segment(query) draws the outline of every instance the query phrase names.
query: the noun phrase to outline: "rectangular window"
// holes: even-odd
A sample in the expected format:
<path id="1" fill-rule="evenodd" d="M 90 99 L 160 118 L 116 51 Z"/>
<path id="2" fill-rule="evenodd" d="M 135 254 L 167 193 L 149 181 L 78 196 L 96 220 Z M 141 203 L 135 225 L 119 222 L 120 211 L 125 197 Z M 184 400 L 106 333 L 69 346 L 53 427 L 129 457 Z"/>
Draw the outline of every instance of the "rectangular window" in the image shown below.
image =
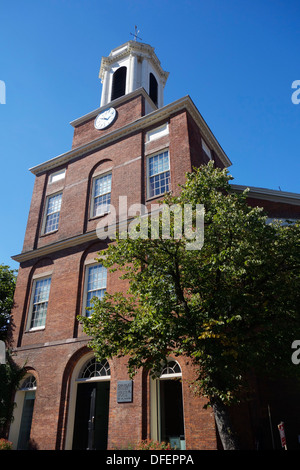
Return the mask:
<path id="1" fill-rule="evenodd" d="M 61 170 L 51 174 L 49 179 L 49 183 L 53 183 L 58 181 L 64 179 L 65 177 L 66 170 L 64 169 L 62 170 Z"/>
<path id="2" fill-rule="evenodd" d="M 207 156 L 210 160 L 212 159 L 211 152 L 210 148 L 209 148 L 206 143 L 202 138 L 202 147 Z"/>
<path id="3" fill-rule="evenodd" d="M 85 310 L 86 316 L 90 316 L 92 312 L 91 310 L 86 310 L 87 309 L 92 307 L 92 302 L 93 297 L 98 297 L 96 298 L 102 299 L 106 291 L 107 279 L 107 270 L 102 264 L 98 264 L 87 267 L 86 276 Z"/>
<path id="4" fill-rule="evenodd" d="M 166 135 L 168 135 L 169 131 L 168 123 L 165 124 L 157 128 L 151 130 L 146 133 L 146 142 L 150 142 L 154 140 L 156 140 Z"/>
<path id="5" fill-rule="evenodd" d="M 109 212 L 110 208 L 111 196 L 111 181 L 112 177 L 111 173 L 109 173 L 94 179 L 93 186 L 92 212 L 92 217 L 99 216 Z"/>
<path id="6" fill-rule="evenodd" d="M 52 196 L 48 197 L 47 201 L 46 212 L 45 222 L 44 229 L 44 234 L 51 232 L 52 232 L 58 229 L 59 218 L 60 214 L 62 195 L 62 193 L 58 194 L 56 194 Z"/>
<path id="7" fill-rule="evenodd" d="M 49 297 L 50 288 L 51 282 L 51 277 L 45 278 L 34 281 L 33 288 L 33 293 L 31 307 L 30 325 L 30 329 L 41 328 L 45 326 L 46 316 Z"/>
<path id="8" fill-rule="evenodd" d="M 148 158 L 148 197 L 152 197 L 157 196 L 169 191 L 170 181 L 170 173 L 169 154 L 168 150 Z"/>

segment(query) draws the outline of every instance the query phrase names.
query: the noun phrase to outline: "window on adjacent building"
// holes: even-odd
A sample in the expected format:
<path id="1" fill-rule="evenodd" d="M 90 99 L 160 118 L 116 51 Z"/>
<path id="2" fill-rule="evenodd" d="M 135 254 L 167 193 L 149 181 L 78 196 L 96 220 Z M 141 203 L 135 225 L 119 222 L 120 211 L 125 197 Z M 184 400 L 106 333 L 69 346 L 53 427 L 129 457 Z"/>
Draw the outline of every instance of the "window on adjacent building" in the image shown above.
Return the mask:
<path id="1" fill-rule="evenodd" d="M 43 233 L 46 234 L 54 231 L 58 229 L 59 218 L 60 214 L 62 196 L 62 192 L 48 197 L 46 205 L 46 211 L 44 223 L 44 228 Z"/>
<path id="2" fill-rule="evenodd" d="M 45 326 L 46 318 L 49 296 L 51 281 L 51 276 L 46 278 L 38 279 L 34 280 L 32 297 L 31 301 L 29 329 L 34 329 L 41 328 Z"/>
<path id="3" fill-rule="evenodd" d="M 94 178 L 93 185 L 93 192 L 92 205 L 91 216 L 94 217 L 102 215 L 108 212 L 110 208 L 111 194 L 111 181 L 112 177 L 111 173 Z"/>
<path id="4" fill-rule="evenodd" d="M 170 183 L 170 171 L 169 154 L 168 150 L 155 155 L 148 158 L 148 197 L 152 197 L 164 194 L 164 193 L 169 191 Z"/>
<path id="5" fill-rule="evenodd" d="M 106 291 L 107 279 L 107 269 L 101 264 L 95 264 L 97 265 L 87 266 L 86 271 L 85 287 L 85 291 L 84 314 L 90 316 L 92 312 L 92 299 L 95 297 L 99 299 L 102 299 Z"/>

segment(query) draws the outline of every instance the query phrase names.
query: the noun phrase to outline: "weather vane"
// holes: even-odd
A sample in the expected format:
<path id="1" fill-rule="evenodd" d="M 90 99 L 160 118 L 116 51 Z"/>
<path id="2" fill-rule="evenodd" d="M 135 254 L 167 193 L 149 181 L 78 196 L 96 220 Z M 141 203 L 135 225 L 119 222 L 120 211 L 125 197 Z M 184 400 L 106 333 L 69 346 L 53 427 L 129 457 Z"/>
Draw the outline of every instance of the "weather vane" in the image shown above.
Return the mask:
<path id="1" fill-rule="evenodd" d="M 135 34 L 131 33 L 129 33 L 133 36 L 134 36 L 136 42 L 137 40 L 138 39 L 142 40 L 143 39 L 139 37 L 138 34 L 140 31 L 139 29 L 138 31 L 136 24 L 135 27 Z"/>

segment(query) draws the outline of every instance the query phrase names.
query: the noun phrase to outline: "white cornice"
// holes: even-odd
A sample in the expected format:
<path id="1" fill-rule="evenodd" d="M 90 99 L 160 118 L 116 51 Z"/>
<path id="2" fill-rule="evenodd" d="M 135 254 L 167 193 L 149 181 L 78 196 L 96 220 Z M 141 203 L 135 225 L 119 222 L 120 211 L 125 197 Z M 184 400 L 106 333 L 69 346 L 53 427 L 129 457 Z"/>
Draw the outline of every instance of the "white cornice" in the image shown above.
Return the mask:
<path id="1" fill-rule="evenodd" d="M 97 229 L 92 231 L 85 233 L 41 247 L 31 250 L 27 252 L 23 252 L 12 257 L 13 260 L 19 262 L 24 262 L 41 257 L 45 256 L 49 254 L 63 250 L 89 242 L 98 240 L 101 241 L 101 240 L 98 236 Z M 131 217 L 127 219 L 115 224 L 115 223 L 105 227 L 105 234 L 107 238 L 114 238 L 117 231 L 121 232 L 127 230 L 128 224 L 135 219 Z"/>
<path id="2" fill-rule="evenodd" d="M 266 188 L 261 188 L 243 185 L 231 184 L 233 189 L 238 192 L 242 192 L 247 189 L 249 189 L 249 197 L 258 198 L 258 199 L 274 201 L 275 202 L 288 203 L 294 205 L 300 205 L 300 194 L 282 191 L 268 189 Z"/>
<path id="3" fill-rule="evenodd" d="M 161 63 L 155 53 L 153 47 L 147 44 L 134 41 L 128 41 L 128 42 L 112 50 L 108 57 L 102 57 L 100 69 L 99 74 L 99 78 L 103 81 L 105 71 L 114 63 L 131 54 L 151 59 L 156 69 L 165 82 L 169 76 L 169 72 L 164 71 L 161 66 Z"/>
<path id="4" fill-rule="evenodd" d="M 88 242 L 98 239 L 96 232 L 97 231 L 93 231 L 74 237 L 54 243 L 26 252 L 13 256 L 12 255 L 12 259 L 18 262 L 23 262 L 40 257 L 65 249 Z"/>
<path id="5" fill-rule="evenodd" d="M 67 163 L 74 159 L 84 155 L 89 152 L 98 150 L 105 145 L 112 143 L 117 139 L 122 138 L 131 133 L 148 127 L 168 118 L 173 114 L 182 110 L 187 110 L 197 123 L 203 136 L 206 140 L 208 145 L 213 149 L 222 162 L 226 167 L 230 166 L 231 162 L 212 133 L 210 129 L 189 96 L 184 97 L 135 120 L 126 125 L 85 144 L 29 169 L 31 172 L 36 175 L 48 170 Z M 99 108 L 72 123 L 83 123 L 97 115 Z M 125 101 L 138 93 L 147 95 L 144 89 L 139 89 L 130 94 L 124 96 L 118 100 L 118 102 Z"/>

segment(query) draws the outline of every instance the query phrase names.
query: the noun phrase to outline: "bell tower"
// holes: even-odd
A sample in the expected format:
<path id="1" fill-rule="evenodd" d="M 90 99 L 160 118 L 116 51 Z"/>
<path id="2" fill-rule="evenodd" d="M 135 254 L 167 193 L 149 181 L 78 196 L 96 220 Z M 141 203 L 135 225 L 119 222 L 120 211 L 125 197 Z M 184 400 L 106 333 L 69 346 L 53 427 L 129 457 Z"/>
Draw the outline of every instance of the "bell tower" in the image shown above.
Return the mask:
<path id="1" fill-rule="evenodd" d="M 108 57 L 102 58 L 99 76 L 103 85 L 100 106 L 104 106 L 112 101 L 137 89 L 143 87 L 148 94 L 156 107 L 159 108 L 163 106 L 163 92 L 169 73 L 163 70 L 159 60 L 154 52 L 154 48 L 147 44 L 131 40 L 124 44 L 112 50 Z"/>

